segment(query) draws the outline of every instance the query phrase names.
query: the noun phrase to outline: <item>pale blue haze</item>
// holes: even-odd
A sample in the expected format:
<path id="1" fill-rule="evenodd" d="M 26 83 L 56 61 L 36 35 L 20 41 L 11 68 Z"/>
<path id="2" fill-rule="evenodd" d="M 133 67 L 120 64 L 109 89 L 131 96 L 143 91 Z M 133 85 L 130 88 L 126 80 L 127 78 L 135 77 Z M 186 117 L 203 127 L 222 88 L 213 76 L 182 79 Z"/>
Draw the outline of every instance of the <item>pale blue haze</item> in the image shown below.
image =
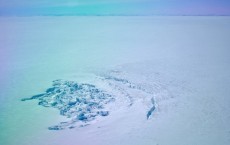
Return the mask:
<path id="1" fill-rule="evenodd" d="M 22 1 L 14 0 L 0 0 L 0 15 L 230 15 L 230 1 L 226 0 L 173 0 L 124 0 L 126 1 L 118 0 L 84 0 L 80 0 L 76 1 L 72 0 L 42 0 L 38 1 L 34 0 L 20 0 Z"/>

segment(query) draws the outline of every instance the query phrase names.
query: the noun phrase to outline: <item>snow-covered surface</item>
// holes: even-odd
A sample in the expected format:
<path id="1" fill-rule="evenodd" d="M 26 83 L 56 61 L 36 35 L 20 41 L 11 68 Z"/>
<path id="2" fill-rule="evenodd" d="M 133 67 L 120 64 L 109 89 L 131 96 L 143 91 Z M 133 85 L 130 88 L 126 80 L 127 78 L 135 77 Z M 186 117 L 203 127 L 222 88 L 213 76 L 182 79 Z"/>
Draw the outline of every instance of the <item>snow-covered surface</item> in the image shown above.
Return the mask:
<path id="1" fill-rule="evenodd" d="M 0 144 L 9 145 L 42 145 L 61 145 L 65 144 L 72 145 L 129 145 L 195 145 L 229 145 L 230 141 L 230 89 L 230 49 L 230 17 L 224 17 L 8 17 L 1 17 L 0 22 L 0 55 L 0 86 Z M 68 95 L 75 99 L 79 97 L 87 102 L 84 106 L 81 102 L 65 114 L 60 115 L 60 111 L 73 104 L 65 94 L 58 102 L 60 108 L 51 105 L 56 99 L 60 88 L 66 90 Z M 102 108 L 92 107 L 90 112 L 84 111 L 86 115 L 95 117 L 80 122 L 77 107 L 84 110 L 92 99 L 88 98 L 91 94 L 95 97 L 94 103 L 102 103 Z M 75 85 L 87 87 L 80 92 L 69 90 Z M 61 126 L 62 130 L 54 131 L 47 128 L 55 125 Z M 62 83 L 52 90 L 52 81 L 57 80 Z M 30 97 L 38 94 L 42 94 L 37 96 L 39 100 Z M 26 98 L 34 99 L 29 101 L 20 101 Z M 101 99 L 102 94 L 106 95 L 105 100 Z M 66 122 L 63 127 L 61 122 Z M 37 105 L 41 101 L 44 102 Z"/>

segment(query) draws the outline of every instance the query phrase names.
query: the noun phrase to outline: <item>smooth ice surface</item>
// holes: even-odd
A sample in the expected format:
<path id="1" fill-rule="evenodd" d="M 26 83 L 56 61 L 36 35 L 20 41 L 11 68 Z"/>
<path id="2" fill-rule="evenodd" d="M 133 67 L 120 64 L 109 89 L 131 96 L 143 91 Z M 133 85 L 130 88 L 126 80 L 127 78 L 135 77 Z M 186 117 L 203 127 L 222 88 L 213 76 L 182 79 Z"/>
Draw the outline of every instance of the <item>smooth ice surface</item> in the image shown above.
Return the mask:
<path id="1" fill-rule="evenodd" d="M 4 17 L 0 17 L 0 102 L 0 144 L 7 145 L 55 145 L 74 145 L 78 144 L 85 145 L 125 145 L 129 144 L 136 145 L 185 145 L 214 145 L 218 144 L 229 145 L 230 141 L 230 96 L 230 68 L 229 64 L 230 60 L 230 17 L 224 17 Z M 52 81 L 59 79 L 67 80 L 85 84 L 93 84 L 119 97 L 105 109 L 110 109 L 109 116 L 96 118 L 91 124 L 83 127 L 58 131 L 49 131 L 48 127 L 67 120 L 59 114 L 59 110 L 51 107 L 47 108 L 37 105 L 38 101 L 21 101 L 21 99 L 30 97 L 37 94 L 43 93 L 52 85 Z"/>

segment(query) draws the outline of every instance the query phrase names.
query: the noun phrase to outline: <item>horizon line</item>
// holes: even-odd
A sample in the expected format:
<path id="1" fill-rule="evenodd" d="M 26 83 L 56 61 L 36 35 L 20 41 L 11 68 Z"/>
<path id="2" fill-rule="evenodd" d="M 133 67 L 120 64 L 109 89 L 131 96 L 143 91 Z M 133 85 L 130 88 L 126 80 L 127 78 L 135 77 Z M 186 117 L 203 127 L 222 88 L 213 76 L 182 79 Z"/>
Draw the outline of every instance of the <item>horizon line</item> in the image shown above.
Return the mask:
<path id="1" fill-rule="evenodd" d="M 139 14 L 46 14 L 36 15 L 38 14 L 30 15 L 19 15 L 21 14 L 17 15 L 1 15 L 0 13 L 0 17 L 30 17 L 39 16 L 37 17 L 42 16 L 230 16 L 229 14 L 146 14 L 148 15 L 144 14 L 145 15 Z"/>

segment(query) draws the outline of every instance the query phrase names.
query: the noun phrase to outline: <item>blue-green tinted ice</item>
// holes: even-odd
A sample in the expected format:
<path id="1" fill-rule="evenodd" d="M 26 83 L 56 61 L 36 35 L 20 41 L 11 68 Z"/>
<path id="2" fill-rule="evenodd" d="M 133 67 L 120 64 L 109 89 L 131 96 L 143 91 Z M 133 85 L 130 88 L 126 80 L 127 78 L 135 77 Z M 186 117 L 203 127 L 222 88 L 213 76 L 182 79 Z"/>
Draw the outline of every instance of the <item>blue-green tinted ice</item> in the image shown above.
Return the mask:
<path id="1" fill-rule="evenodd" d="M 40 100 L 38 104 L 43 106 L 46 107 L 51 107 L 56 108 L 60 110 L 60 114 L 69 118 L 71 118 L 71 121 L 67 122 L 62 122 L 58 125 L 52 126 L 48 128 L 51 130 L 60 130 L 66 128 L 74 128 L 75 122 L 76 122 L 80 121 L 85 123 L 89 122 L 93 120 L 98 116 L 105 116 L 109 115 L 109 111 L 105 110 L 104 108 L 106 104 L 114 100 L 113 96 L 97 88 L 93 85 L 89 84 L 79 84 L 73 81 L 55 80 L 53 83 L 52 87 L 47 89 L 45 93 L 36 95 L 29 98 L 22 99 L 22 101 L 36 99 Z"/>
<path id="2" fill-rule="evenodd" d="M 129 81 L 129 80 L 119 77 L 111 75 L 104 75 L 102 76 L 98 76 L 100 81 L 104 83 L 109 87 L 110 91 L 106 91 L 102 89 L 100 89 L 96 86 L 91 84 L 83 84 L 72 81 L 58 80 L 53 81 L 52 87 L 48 88 L 44 93 L 32 96 L 33 97 L 21 99 L 23 101 L 37 99 L 39 100 L 39 105 L 46 107 L 51 107 L 56 108 L 60 111 L 60 115 L 66 116 L 66 117 L 70 118 L 70 121 L 62 122 L 57 125 L 49 127 L 50 130 L 60 130 L 68 128 L 70 129 L 83 126 L 88 125 L 99 116 L 104 117 L 110 115 L 110 110 L 107 110 L 106 107 L 109 104 L 117 100 L 115 98 L 123 99 L 127 101 L 126 106 L 131 107 L 137 99 L 136 96 L 135 91 L 140 91 L 143 96 L 147 94 L 150 96 L 154 95 L 147 90 L 142 88 L 142 86 Z M 152 106 L 146 111 L 148 120 L 152 113 L 155 109 L 155 102 L 153 97 L 151 97 L 151 102 Z M 115 93 L 111 90 L 114 90 L 119 93 Z"/>

